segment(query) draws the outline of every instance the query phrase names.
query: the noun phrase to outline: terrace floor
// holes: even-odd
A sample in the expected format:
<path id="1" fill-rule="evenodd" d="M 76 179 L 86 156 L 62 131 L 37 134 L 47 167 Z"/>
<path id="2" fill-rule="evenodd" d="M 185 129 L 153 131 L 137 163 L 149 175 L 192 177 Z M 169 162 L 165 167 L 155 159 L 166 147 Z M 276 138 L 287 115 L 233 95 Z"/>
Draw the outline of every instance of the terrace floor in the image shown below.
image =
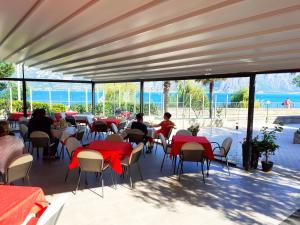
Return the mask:
<path id="1" fill-rule="evenodd" d="M 160 146 L 156 154 L 148 154 L 145 158 L 140 157 L 144 181 L 140 181 L 136 175 L 135 189 L 131 190 L 128 185 L 127 180 L 120 179 L 116 190 L 112 187 L 108 173 L 105 177 L 104 199 L 101 195 L 101 188 L 93 173 L 88 176 L 89 185 L 85 186 L 84 181 L 76 195 L 72 194 L 76 185 L 78 171 L 73 171 L 67 182 L 63 182 L 68 162 L 67 156 L 64 160 L 48 161 L 36 160 L 31 171 L 31 185 L 42 187 L 49 201 L 53 201 L 60 193 L 68 193 L 68 200 L 58 221 L 58 225 L 94 225 L 103 224 L 108 225 L 125 224 L 138 225 L 169 224 L 175 225 L 190 224 L 265 224 L 278 224 L 295 211 L 300 208 L 300 156 L 299 145 L 291 144 L 293 132 L 297 129 L 297 125 L 292 126 L 286 126 L 284 132 L 277 137 L 281 148 L 273 159 L 275 166 L 272 173 L 264 173 L 259 170 L 248 173 L 239 168 L 231 168 L 231 176 L 229 176 L 226 169 L 216 162 L 212 163 L 210 175 L 206 180 L 206 184 L 203 183 L 199 172 L 201 168 L 193 164 L 185 166 L 185 174 L 179 183 L 177 176 L 172 174 L 171 165 L 171 160 L 167 160 L 162 174 L 159 169 L 163 154 Z M 201 134 L 206 134 L 210 140 L 221 140 L 225 134 L 226 128 L 218 128 L 211 131 L 203 129 Z M 235 138 L 233 148 L 238 148 L 240 139 Z M 238 135 L 242 138 L 244 130 L 242 129 Z"/>

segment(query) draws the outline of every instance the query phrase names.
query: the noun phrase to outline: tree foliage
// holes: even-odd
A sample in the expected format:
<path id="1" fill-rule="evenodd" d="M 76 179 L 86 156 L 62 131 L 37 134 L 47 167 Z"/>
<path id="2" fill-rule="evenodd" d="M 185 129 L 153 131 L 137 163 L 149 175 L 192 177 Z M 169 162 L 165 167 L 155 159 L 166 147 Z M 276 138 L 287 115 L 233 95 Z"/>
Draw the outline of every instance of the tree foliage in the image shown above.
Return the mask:
<path id="1" fill-rule="evenodd" d="M 8 63 L 3 61 L 0 61 L 0 78 L 4 78 L 9 77 L 15 72 L 15 68 L 13 64 L 12 63 Z M 7 82 L 0 82 L 0 91 L 4 90 L 7 86 Z"/>
<path id="2" fill-rule="evenodd" d="M 298 87 L 300 87 L 300 75 L 298 75 L 294 77 L 292 81 L 292 83 Z"/>
<path id="3" fill-rule="evenodd" d="M 179 101 L 182 102 L 185 107 L 189 107 L 190 103 L 190 96 L 191 98 L 191 107 L 195 114 L 197 118 L 200 116 L 200 113 L 203 108 L 203 105 L 205 108 L 208 104 L 208 99 L 203 88 L 199 85 L 201 84 L 188 80 L 190 81 L 182 81 L 178 82 L 178 87 Z"/>

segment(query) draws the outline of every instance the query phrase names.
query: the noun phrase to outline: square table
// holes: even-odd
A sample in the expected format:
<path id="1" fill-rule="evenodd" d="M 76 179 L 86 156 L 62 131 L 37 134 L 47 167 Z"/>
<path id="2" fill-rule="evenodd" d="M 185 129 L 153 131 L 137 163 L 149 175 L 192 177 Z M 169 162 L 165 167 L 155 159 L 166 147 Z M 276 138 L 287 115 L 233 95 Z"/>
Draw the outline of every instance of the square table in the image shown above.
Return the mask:
<path id="1" fill-rule="evenodd" d="M 123 173 L 121 162 L 122 158 L 129 157 L 132 151 L 132 147 L 130 143 L 126 142 L 114 142 L 106 140 L 98 140 L 90 143 L 88 146 L 84 147 L 80 147 L 76 149 L 73 155 L 69 165 L 69 169 L 73 169 L 78 167 L 79 166 L 79 162 L 78 161 L 77 156 L 79 152 L 85 149 L 95 150 L 102 154 L 103 157 L 105 161 L 109 162 L 113 170 L 119 174 Z"/>
<path id="2" fill-rule="evenodd" d="M 0 185 L 0 225 L 18 225 L 23 223 L 29 213 L 38 213 L 44 211 L 48 205 L 48 203 L 45 199 L 44 193 L 41 188 L 37 187 L 28 187 L 18 186 Z"/>
<path id="3" fill-rule="evenodd" d="M 204 152 L 203 154 L 204 156 L 207 160 L 207 166 L 209 165 L 208 160 L 212 160 L 214 159 L 214 155 L 212 149 L 211 144 L 207 138 L 202 136 L 179 136 L 175 135 L 172 139 L 170 155 L 171 157 L 176 157 L 176 156 L 180 154 L 181 148 L 183 145 L 184 144 L 190 142 L 195 142 L 201 144 L 204 148 Z M 175 174 L 176 162 L 176 158 L 175 158 L 175 163 L 174 172 Z M 208 172 L 207 170 L 207 174 L 208 176 Z"/>

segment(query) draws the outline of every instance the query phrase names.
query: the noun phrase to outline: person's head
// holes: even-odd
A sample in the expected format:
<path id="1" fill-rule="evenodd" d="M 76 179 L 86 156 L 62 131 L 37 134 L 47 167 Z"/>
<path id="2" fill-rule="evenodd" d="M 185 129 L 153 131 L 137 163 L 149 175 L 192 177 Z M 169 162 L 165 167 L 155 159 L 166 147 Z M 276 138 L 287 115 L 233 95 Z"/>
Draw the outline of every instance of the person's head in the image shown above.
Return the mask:
<path id="1" fill-rule="evenodd" d="M 171 116 L 172 115 L 168 112 L 165 112 L 163 118 L 166 120 L 170 120 Z"/>
<path id="2" fill-rule="evenodd" d="M 43 117 L 46 116 L 46 110 L 44 109 L 39 109 L 39 116 Z"/>
<path id="3" fill-rule="evenodd" d="M 7 135 L 11 132 L 10 131 L 9 125 L 7 121 L 0 121 L 0 137 Z"/>
<path id="4" fill-rule="evenodd" d="M 136 115 L 136 119 L 138 122 L 142 122 L 143 120 L 143 113 L 139 113 L 137 114 Z"/>

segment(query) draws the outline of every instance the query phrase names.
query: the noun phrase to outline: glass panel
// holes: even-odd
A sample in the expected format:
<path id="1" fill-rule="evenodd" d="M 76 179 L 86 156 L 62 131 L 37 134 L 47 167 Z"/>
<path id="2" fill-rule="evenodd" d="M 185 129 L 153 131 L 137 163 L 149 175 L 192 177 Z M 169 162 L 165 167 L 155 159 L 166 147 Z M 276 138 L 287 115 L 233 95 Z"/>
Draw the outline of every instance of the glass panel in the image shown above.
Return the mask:
<path id="1" fill-rule="evenodd" d="M 22 83 L 17 81 L 0 81 L 0 118 L 3 119 L 7 119 L 9 113 L 16 112 L 22 112 L 23 105 L 22 98 Z"/>
<path id="2" fill-rule="evenodd" d="M 91 84 L 73 83 L 67 83 L 45 82 L 27 82 L 27 92 L 28 110 L 31 111 L 37 108 L 45 108 L 49 112 L 56 112 L 75 111 L 79 113 L 87 112 L 91 112 L 92 95 L 91 90 Z"/>
<path id="3" fill-rule="evenodd" d="M 119 116 L 132 117 L 135 113 L 139 111 L 140 107 L 140 82 L 130 82 L 126 83 L 117 83 L 95 84 L 95 106 L 96 110 L 95 111 L 96 115 L 102 117 Z"/>

